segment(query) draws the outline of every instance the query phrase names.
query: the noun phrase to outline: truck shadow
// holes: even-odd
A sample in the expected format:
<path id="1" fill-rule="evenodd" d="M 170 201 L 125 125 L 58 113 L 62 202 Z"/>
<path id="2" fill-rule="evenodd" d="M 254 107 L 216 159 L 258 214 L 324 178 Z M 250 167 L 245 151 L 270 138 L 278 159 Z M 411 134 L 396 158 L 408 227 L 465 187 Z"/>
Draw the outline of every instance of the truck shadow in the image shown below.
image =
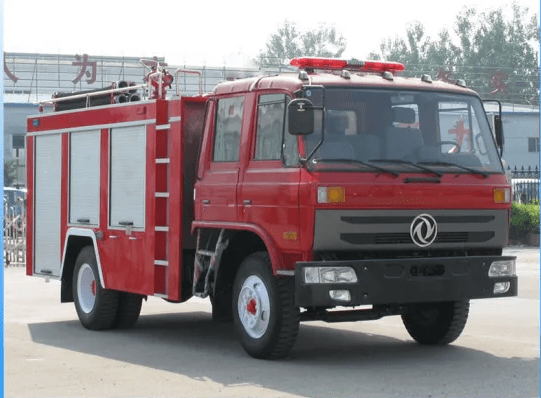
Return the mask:
<path id="1" fill-rule="evenodd" d="M 240 346 L 232 323 L 213 323 L 208 312 L 172 313 L 142 316 L 133 329 L 96 332 L 86 330 L 76 321 L 66 321 L 29 324 L 32 342 L 184 375 L 197 380 L 209 379 L 224 386 L 248 384 L 303 396 L 432 396 L 455 391 L 460 396 L 500 396 L 505 383 L 505 391 L 515 391 L 518 397 L 526 390 L 535 395 L 539 385 L 539 359 L 501 358 L 485 352 L 454 345 L 439 347 L 425 347 L 409 341 L 378 335 L 306 324 L 302 324 L 296 344 L 288 358 L 278 361 L 261 361 L 249 357 Z"/>

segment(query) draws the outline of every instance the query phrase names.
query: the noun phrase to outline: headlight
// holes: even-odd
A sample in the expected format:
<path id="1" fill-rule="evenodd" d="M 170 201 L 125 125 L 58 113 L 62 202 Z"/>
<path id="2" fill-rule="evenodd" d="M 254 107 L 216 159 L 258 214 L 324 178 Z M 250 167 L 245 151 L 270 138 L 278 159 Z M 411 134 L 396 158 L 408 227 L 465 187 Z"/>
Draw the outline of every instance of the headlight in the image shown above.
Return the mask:
<path id="1" fill-rule="evenodd" d="M 357 283 L 357 277 L 353 268 L 349 267 L 304 267 L 304 282 L 308 284 L 321 283 Z"/>
<path id="2" fill-rule="evenodd" d="M 516 276 L 516 267 L 515 260 L 503 260 L 501 261 L 496 261 L 492 262 L 488 272 L 489 277 L 497 277 Z"/>

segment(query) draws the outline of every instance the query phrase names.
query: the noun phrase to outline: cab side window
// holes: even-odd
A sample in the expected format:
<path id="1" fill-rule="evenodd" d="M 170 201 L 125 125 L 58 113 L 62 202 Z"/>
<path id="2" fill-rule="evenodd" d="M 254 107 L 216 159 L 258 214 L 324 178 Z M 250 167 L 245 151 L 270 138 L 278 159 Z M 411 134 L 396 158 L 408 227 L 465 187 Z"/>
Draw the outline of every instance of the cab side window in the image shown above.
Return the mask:
<path id="1" fill-rule="evenodd" d="M 223 98 L 218 100 L 214 140 L 213 161 L 230 162 L 239 160 L 239 149 L 241 132 L 243 109 L 244 97 L 233 97 L 231 98 Z"/>
<path id="2" fill-rule="evenodd" d="M 281 160 L 283 155 L 283 163 L 287 166 L 294 166 L 298 164 L 298 160 L 297 137 L 288 133 L 287 128 L 284 133 L 284 126 L 287 126 L 287 120 L 286 108 L 290 98 L 284 94 L 266 94 L 259 97 L 258 107 L 257 126 L 254 160 Z"/>
<path id="3" fill-rule="evenodd" d="M 283 129 L 285 110 L 285 104 L 286 96 L 283 94 L 270 94 L 259 96 L 256 140 L 255 154 L 254 157 L 255 160 L 280 160 L 281 156 Z"/>

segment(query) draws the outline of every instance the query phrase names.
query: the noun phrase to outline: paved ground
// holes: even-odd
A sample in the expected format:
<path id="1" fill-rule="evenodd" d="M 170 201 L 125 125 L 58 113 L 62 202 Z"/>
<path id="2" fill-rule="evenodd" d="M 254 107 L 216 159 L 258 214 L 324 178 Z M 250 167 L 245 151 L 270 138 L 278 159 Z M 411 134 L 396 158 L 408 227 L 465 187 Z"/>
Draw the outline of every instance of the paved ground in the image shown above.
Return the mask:
<path id="1" fill-rule="evenodd" d="M 288 397 L 292 396 L 433 397 L 539 397 L 539 249 L 511 246 L 505 253 L 518 256 L 519 296 L 514 298 L 472 301 L 469 321 L 463 334 L 454 344 L 444 347 L 425 347 L 415 344 L 409 337 L 397 316 L 371 322 L 328 324 L 316 322 L 302 324 L 297 342 L 288 359 L 280 361 L 259 361 L 246 355 L 237 340 L 232 325 L 211 323 L 209 303 L 201 299 L 178 305 L 151 298 L 144 304 L 141 319 L 131 331 L 90 332 L 81 327 L 72 304 L 59 304 L 59 282 L 44 283 L 43 279 L 26 277 L 22 268 L 5 268 L 5 397 L 80 397 L 273 396 Z"/>

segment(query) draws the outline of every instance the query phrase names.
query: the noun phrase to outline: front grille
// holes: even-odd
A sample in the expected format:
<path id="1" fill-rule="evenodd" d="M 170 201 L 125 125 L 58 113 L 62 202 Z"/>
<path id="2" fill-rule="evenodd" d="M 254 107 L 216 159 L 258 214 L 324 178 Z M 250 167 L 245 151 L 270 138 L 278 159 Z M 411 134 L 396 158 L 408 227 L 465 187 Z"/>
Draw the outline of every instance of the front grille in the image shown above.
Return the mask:
<path id="1" fill-rule="evenodd" d="M 395 251 L 400 250 L 414 250 L 420 247 L 411 238 L 412 224 L 416 218 L 422 215 L 429 215 L 420 221 L 427 224 L 416 223 L 415 228 L 416 237 L 422 242 L 422 236 L 428 232 L 428 220 L 432 217 L 436 222 L 437 233 L 435 240 L 428 245 L 422 246 L 422 250 L 430 250 L 450 248 L 461 249 L 503 247 L 507 241 L 508 210 L 441 210 L 359 210 L 317 209 L 316 214 L 315 232 L 313 248 L 315 251 L 358 250 L 368 251 L 373 250 Z M 428 236 L 423 238 L 429 240 Z"/>
<path id="2" fill-rule="evenodd" d="M 351 224 L 411 224 L 413 217 L 393 216 L 341 216 L 340 219 L 345 222 Z M 488 223 L 496 218 L 493 216 L 483 216 L 475 215 L 473 216 L 436 216 L 434 217 L 437 223 L 458 223 L 462 224 L 469 223 Z"/>
<path id="3" fill-rule="evenodd" d="M 360 244 L 358 245 L 369 244 L 381 245 L 388 244 L 411 244 L 412 240 L 409 233 L 340 233 L 340 239 L 345 242 L 352 244 Z M 494 237 L 494 232 L 490 231 L 481 231 L 477 232 L 448 232 L 438 233 L 434 243 L 460 243 L 473 242 L 480 243 L 485 242 Z"/>

